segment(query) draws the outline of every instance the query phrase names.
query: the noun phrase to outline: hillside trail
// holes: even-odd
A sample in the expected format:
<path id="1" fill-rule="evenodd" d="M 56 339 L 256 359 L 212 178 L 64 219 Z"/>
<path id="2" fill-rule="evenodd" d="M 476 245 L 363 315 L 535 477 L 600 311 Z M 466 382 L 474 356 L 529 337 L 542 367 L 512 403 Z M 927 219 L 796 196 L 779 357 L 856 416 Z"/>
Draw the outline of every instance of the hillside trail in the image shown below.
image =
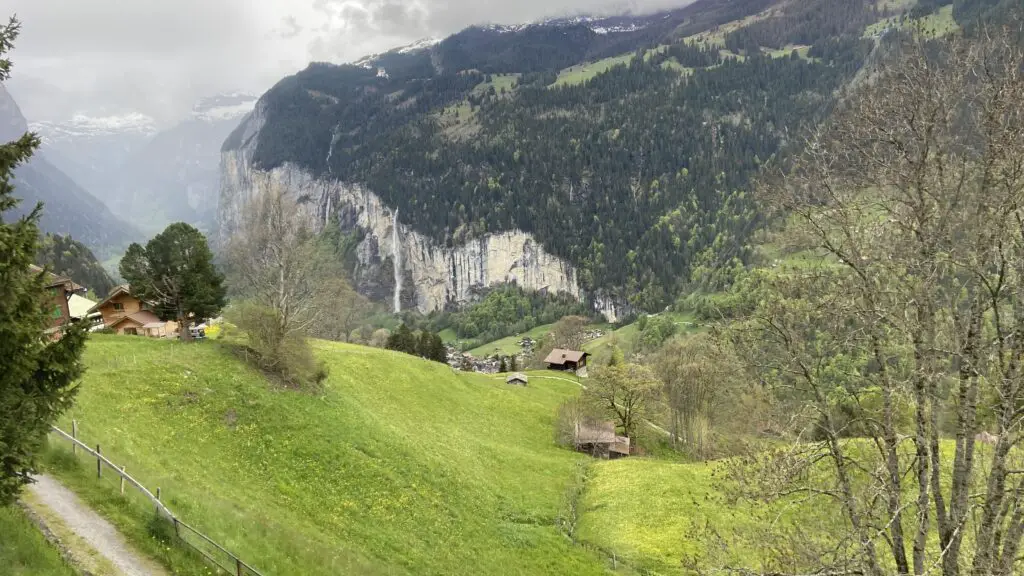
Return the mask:
<path id="1" fill-rule="evenodd" d="M 44 529 L 69 561 L 85 573 L 101 576 L 169 576 L 168 572 L 153 561 L 134 550 L 116 528 L 90 508 L 70 490 L 48 475 L 39 475 L 34 477 L 35 482 L 27 487 L 23 503 L 42 525 Z"/>

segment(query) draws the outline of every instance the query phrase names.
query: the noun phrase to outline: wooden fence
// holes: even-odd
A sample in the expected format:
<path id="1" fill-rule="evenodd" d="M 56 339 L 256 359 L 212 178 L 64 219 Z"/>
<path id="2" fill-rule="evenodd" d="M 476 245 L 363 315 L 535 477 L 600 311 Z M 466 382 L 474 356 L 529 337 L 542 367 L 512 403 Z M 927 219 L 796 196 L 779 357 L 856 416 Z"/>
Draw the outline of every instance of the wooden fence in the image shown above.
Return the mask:
<path id="1" fill-rule="evenodd" d="M 207 559 L 212 565 L 228 574 L 235 576 L 264 576 L 260 572 L 245 563 L 241 559 L 213 540 L 181 520 L 161 501 L 161 491 L 158 487 L 155 495 L 140 482 L 128 474 L 125 466 L 118 466 L 101 454 L 101 445 L 96 445 L 95 450 L 77 439 L 77 422 L 73 420 L 73 433 L 69 434 L 55 426 L 51 426 L 54 433 L 71 442 L 73 452 L 77 454 L 79 448 L 90 457 L 96 459 L 97 477 L 102 479 L 105 465 L 119 477 L 121 494 L 124 494 L 126 483 L 140 492 L 154 505 L 156 513 L 173 524 L 175 534 L 178 539 Z"/>

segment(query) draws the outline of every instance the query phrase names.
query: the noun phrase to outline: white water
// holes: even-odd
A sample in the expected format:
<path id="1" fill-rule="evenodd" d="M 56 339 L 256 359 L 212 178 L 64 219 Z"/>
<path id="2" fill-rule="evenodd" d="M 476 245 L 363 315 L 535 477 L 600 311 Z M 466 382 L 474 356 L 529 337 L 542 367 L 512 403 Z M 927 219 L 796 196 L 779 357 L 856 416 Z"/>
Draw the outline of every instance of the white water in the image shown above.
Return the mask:
<path id="1" fill-rule="evenodd" d="M 328 154 L 325 163 L 327 167 L 328 174 L 332 174 L 332 170 L 330 165 L 330 161 L 332 157 L 334 148 L 336 143 L 338 139 L 337 126 L 332 133 L 332 139 L 330 144 Z"/>
<path id="2" fill-rule="evenodd" d="M 393 301 L 394 311 L 397 314 L 401 312 L 401 302 L 400 302 L 402 283 L 401 260 L 401 253 L 399 241 L 399 230 L 398 209 L 396 208 L 394 215 L 392 241 L 392 252 L 394 268 L 394 276 L 395 284 Z"/>
<path id="3" fill-rule="evenodd" d="M 331 210 L 331 198 L 329 194 L 327 197 L 327 201 L 325 215 L 325 220 L 324 224 L 325 230 L 329 225 L 330 216 Z"/>

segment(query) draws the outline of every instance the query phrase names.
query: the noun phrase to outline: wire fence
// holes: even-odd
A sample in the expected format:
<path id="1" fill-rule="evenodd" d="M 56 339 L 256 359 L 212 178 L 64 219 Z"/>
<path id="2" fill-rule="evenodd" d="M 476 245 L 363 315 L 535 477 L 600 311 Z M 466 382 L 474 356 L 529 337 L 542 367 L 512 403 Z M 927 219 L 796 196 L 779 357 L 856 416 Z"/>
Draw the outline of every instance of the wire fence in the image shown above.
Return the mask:
<path id="1" fill-rule="evenodd" d="M 71 442 L 73 453 L 77 454 L 80 449 L 89 457 L 96 459 L 97 478 L 103 479 L 105 471 L 112 471 L 117 479 L 121 494 L 124 495 L 126 485 L 137 490 L 154 505 L 157 514 L 172 524 L 176 538 L 206 558 L 212 565 L 226 573 L 235 576 L 265 576 L 243 561 L 237 556 L 207 536 L 178 518 L 162 501 L 160 488 L 154 493 L 126 472 L 126 467 L 117 465 L 102 454 L 101 447 L 98 443 L 94 449 L 77 439 L 77 421 L 73 421 L 71 435 L 55 426 L 51 427 L 54 433 Z"/>

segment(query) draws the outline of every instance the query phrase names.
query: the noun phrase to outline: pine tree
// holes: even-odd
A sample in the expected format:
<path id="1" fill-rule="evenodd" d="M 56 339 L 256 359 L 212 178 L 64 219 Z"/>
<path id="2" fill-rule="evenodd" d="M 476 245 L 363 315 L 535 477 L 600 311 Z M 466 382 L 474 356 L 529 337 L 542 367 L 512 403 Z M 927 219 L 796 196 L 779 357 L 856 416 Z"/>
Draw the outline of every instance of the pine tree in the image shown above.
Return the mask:
<path id="1" fill-rule="evenodd" d="M 0 505 L 11 504 L 34 471 L 34 458 L 42 444 L 52 422 L 72 405 L 76 388 L 72 385 L 82 372 L 80 360 L 86 337 L 86 327 L 80 323 L 67 326 L 55 341 L 45 333 L 50 321 L 43 305 L 50 300 L 44 289 L 44 275 L 29 270 L 39 246 L 39 221 L 43 208 L 39 204 L 25 217 L 11 221 L 1 215 L 19 205 L 11 181 L 15 167 L 27 161 L 40 143 L 34 134 L 25 134 L 20 139 L 0 146 L 0 274 L 4 303 L 0 308 L 0 355 L 4 367 L 0 372 Z M 4 56 L 12 47 L 20 25 L 12 18 L 6 26 L 0 27 L 0 82 L 8 79 L 11 63 Z"/>
<path id="2" fill-rule="evenodd" d="M 439 334 L 432 334 L 432 347 L 430 359 L 440 363 L 447 363 L 448 358 L 447 351 L 442 339 Z"/>
<path id="3" fill-rule="evenodd" d="M 422 330 L 419 337 L 416 348 L 416 354 L 421 357 L 427 359 L 432 359 L 433 335 L 427 330 Z"/>
<path id="4" fill-rule="evenodd" d="M 132 243 L 119 266 L 120 273 L 129 283 L 133 294 L 143 300 L 154 304 L 154 312 L 163 320 L 175 320 L 179 325 L 181 338 L 185 340 L 190 338 L 189 326 L 192 319 L 206 318 L 217 314 L 225 304 L 224 278 L 213 265 L 213 256 L 206 239 L 196 228 L 184 223 L 174 223 L 147 243 L 145 248 L 136 243 Z"/>
<path id="5" fill-rule="evenodd" d="M 510 371 L 514 372 L 518 371 L 517 360 L 517 356 L 513 354 L 510 358 Z"/>
<path id="6" fill-rule="evenodd" d="M 506 361 L 506 359 L 503 355 L 500 359 L 499 369 L 499 373 L 504 373 L 508 372 L 508 367 Z"/>

